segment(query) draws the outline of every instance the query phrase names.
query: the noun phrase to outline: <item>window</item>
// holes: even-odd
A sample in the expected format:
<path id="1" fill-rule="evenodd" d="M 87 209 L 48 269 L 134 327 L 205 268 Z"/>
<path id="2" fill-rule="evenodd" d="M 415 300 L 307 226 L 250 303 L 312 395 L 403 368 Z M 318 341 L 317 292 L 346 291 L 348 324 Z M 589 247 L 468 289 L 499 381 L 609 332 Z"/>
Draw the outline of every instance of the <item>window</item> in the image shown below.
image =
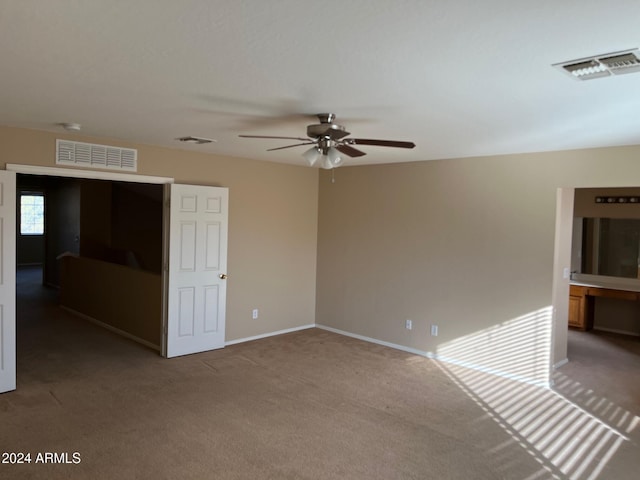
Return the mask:
<path id="1" fill-rule="evenodd" d="M 44 235 L 44 195 L 40 193 L 22 193 L 20 196 L 20 235 Z"/>

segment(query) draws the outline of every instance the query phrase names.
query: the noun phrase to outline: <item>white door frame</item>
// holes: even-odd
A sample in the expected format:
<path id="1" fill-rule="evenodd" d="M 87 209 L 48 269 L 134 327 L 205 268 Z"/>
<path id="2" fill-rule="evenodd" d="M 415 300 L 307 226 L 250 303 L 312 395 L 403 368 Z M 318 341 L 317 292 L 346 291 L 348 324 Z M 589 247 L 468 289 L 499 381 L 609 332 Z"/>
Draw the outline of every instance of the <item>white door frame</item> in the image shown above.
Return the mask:
<path id="1" fill-rule="evenodd" d="M 150 176 L 107 171 L 101 171 L 54 167 L 49 167 L 19 164 L 6 164 L 6 170 L 22 174 L 64 177 L 88 179 L 108 180 L 115 181 L 154 184 L 169 184 L 174 183 L 175 179 L 170 177 Z"/>
<path id="2" fill-rule="evenodd" d="M 595 184 L 571 185 L 557 188 L 556 195 L 556 220 L 554 242 L 554 256 L 552 276 L 553 282 L 552 293 L 553 323 L 550 366 L 552 372 L 569 361 L 567 353 L 568 341 L 568 310 L 573 223 L 573 216 L 575 193 L 577 189 L 596 188 L 615 188 L 636 187 L 640 184 L 636 178 L 629 178 L 624 183 L 620 181 L 600 182 Z"/>
<path id="3" fill-rule="evenodd" d="M 554 370 L 567 362 L 569 291 L 572 239 L 573 216 L 575 188 L 568 187 L 557 189 L 556 198 L 556 215 L 554 245 L 554 255 L 552 285 L 552 323 L 550 371 L 550 379 L 552 379 Z"/>
<path id="4" fill-rule="evenodd" d="M 155 184 L 166 185 L 174 183 L 175 179 L 171 177 L 150 176 L 116 172 L 53 167 L 48 167 L 19 164 L 6 164 L 6 170 L 18 174 L 62 177 L 69 178 L 90 179 L 138 183 Z M 15 243 L 13 249 L 14 259 L 17 255 Z M 164 325 L 164 317 L 160 320 Z M 13 322 L 17 321 L 14 314 Z M 163 242 L 166 241 L 163 234 Z M 166 293 L 162 292 L 163 298 Z"/>
<path id="5" fill-rule="evenodd" d="M 3 171 L 0 180 L 0 326 L 0 393 L 16 390 L 16 280 L 15 276 L 16 244 L 16 176 L 14 172 Z"/>

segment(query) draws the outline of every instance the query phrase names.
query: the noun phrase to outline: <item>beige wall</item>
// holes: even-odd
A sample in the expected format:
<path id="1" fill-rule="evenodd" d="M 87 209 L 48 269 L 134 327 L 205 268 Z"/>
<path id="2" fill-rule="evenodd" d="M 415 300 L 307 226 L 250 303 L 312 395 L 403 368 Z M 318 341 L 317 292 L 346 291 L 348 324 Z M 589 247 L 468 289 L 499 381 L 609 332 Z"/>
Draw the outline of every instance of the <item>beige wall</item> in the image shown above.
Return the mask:
<path id="1" fill-rule="evenodd" d="M 618 148 L 460 159 L 393 165 L 346 167 L 336 170 L 336 183 L 330 183 L 327 171 L 320 177 L 317 305 L 316 323 L 424 351 L 454 355 L 465 362 L 498 370 L 518 370 L 533 344 L 550 346 L 537 325 L 548 321 L 546 310 L 552 303 L 556 199 L 558 187 L 640 186 L 640 147 Z M 561 362 L 566 351 L 566 332 L 560 332 L 551 360 Z M 439 337 L 429 336 L 429 325 L 439 324 Z M 404 330 L 405 319 L 413 319 L 413 331 Z M 501 362 L 489 357 L 502 356 Z"/>
<path id="2" fill-rule="evenodd" d="M 227 341 L 314 323 L 315 307 L 318 176 L 317 170 L 304 167 L 218 156 L 80 136 L 0 127 L 0 168 L 9 163 L 54 167 L 55 139 L 60 138 L 138 148 L 139 174 L 145 175 L 175 177 L 177 183 L 223 186 L 229 188 L 230 195 L 226 337 Z M 254 307 L 260 309 L 260 319 L 252 320 L 251 311 Z"/>
<path id="3" fill-rule="evenodd" d="M 601 187 L 640 186 L 640 146 L 357 167 L 342 167 L 335 172 L 336 182 L 330 183 L 330 173 L 309 168 L 231 158 L 96 139 L 0 127 L 3 162 L 53 166 L 55 138 L 67 138 L 139 148 L 139 174 L 175 177 L 177 182 L 230 187 L 229 273 L 227 341 L 313 323 L 453 358 L 467 363 L 525 376 L 542 367 L 528 358 L 546 352 L 546 360 L 561 361 L 566 353 L 566 332 L 562 324 L 558 329 L 554 351 L 550 354 L 548 307 L 552 305 L 554 250 L 557 188 L 562 187 Z M 439 324 L 440 335 L 429 337 L 429 325 Z M 251 308 L 260 308 L 260 320 L 251 321 Z M 405 319 L 413 319 L 413 331 L 404 330 Z M 568 287 L 568 282 L 560 282 L 560 289 Z M 566 311 L 557 317 L 566 320 Z"/>

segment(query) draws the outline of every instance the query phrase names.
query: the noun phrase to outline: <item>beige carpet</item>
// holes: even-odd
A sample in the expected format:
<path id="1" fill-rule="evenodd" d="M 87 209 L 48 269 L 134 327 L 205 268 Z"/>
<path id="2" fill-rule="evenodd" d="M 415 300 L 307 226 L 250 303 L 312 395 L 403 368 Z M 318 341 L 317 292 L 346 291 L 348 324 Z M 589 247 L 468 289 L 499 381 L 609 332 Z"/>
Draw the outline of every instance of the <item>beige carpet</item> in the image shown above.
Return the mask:
<path id="1" fill-rule="evenodd" d="M 0 464 L 0 478 L 17 479 L 500 479 L 575 478 L 636 479 L 638 468 L 638 384 L 624 393 L 617 392 L 614 404 L 609 385 L 589 385 L 591 364 L 579 359 L 557 372 L 558 393 L 486 375 L 316 329 L 231 346 L 221 350 L 169 360 L 161 359 L 156 353 L 64 313 L 49 302 L 34 300 L 42 288 L 23 284 L 19 307 L 18 390 L 0 396 L 0 452 L 31 452 L 33 463 L 18 465 Z M 627 361 L 620 378 L 637 380 L 638 350 L 626 346 L 609 347 L 627 352 L 613 357 Z M 35 464 L 36 454 L 48 452 L 80 454 L 80 464 Z M 588 339 L 602 340 L 603 336 L 572 333 L 571 338 L 585 351 Z"/>

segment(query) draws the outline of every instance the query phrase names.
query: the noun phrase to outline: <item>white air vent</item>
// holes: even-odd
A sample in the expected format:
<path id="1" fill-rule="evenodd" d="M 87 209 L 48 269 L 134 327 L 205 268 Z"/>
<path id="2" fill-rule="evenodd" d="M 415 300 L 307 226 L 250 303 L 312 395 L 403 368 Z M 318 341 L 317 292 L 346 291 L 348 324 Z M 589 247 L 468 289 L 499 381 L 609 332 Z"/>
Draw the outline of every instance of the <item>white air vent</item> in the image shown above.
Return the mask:
<path id="1" fill-rule="evenodd" d="M 575 79 L 580 80 L 587 80 L 621 74 L 632 73 L 640 71 L 640 62 L 638 49 L 600 55 L 592 57 L 555 64 L 553 66 L 570 75 Z"/>
<path id="2" fill-rule="evenodd" d="M 63 165 L 71 165 L 76 166 L 137 172 L 137 150 L 110 146 L 63 140 L 58 139 L 56 142 L 56 164 Z"/>
<path id="3" fill-rule="evenodd" d="M 614 74 L 622 74 L 636 72 L 640 71 L 640 61 L 634 52 L 630 53 L 620 54 L 608 57 L 602 57 L 598 59 L 600 63 L 604 65 Z"/>

